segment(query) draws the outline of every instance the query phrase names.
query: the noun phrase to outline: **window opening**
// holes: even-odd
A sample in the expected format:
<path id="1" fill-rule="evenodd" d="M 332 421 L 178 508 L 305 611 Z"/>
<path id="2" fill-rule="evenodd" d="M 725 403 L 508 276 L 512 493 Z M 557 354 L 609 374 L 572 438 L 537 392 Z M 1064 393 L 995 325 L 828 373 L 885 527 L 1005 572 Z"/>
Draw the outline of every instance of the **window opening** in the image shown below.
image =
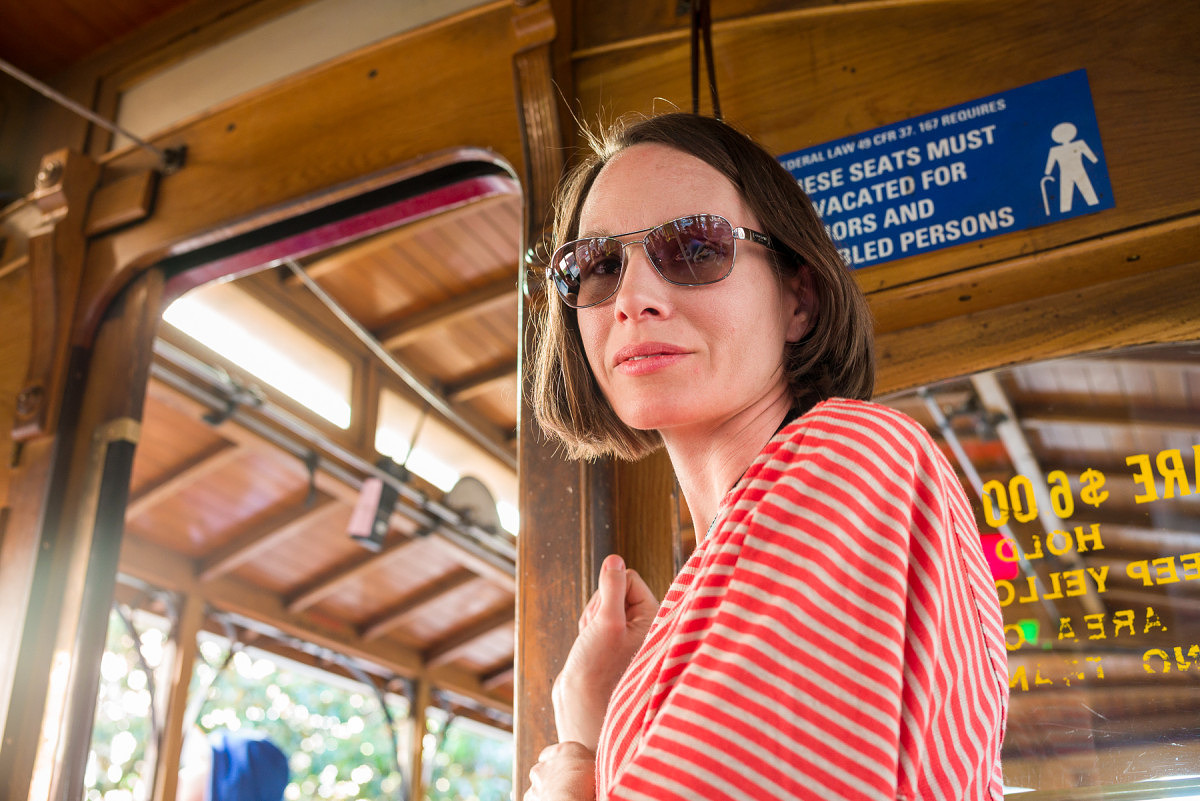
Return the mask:
<path id="1" fill-rule="evenodd" d="M 200 287 L 175 300 L 163 313 L 164 320 L 202 345 L 276 389 L 340 428 L 347 429 L 351 422 L 352 364 L 331 347 L 240 290 L 234 283 L 217 283 Z"/>

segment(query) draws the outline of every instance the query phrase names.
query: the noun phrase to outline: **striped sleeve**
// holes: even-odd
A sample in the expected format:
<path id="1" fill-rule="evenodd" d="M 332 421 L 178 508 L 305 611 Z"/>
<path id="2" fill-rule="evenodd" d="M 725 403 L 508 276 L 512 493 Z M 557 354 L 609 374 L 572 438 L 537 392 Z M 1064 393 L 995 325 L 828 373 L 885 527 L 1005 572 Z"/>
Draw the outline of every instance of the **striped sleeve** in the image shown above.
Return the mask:
<path id="1" fill-rule="evenodd" d="M 1000 798 L 999 750 L 1007 698 L 1002 631 L 998 609 L 968 504 L 951 469 L 922 428 L 904 416 L 873 404 L 828 401 L 777 436 L 751 468 L 709 540 L 669 628 L 655 633 L 661 654 L 642 656 L 653 676 L 628 676 L 616 696 L 640 697 L 645 705 L 611 731 L 638 731 L 604 788 L 609 799 L 925 799 Z"/>

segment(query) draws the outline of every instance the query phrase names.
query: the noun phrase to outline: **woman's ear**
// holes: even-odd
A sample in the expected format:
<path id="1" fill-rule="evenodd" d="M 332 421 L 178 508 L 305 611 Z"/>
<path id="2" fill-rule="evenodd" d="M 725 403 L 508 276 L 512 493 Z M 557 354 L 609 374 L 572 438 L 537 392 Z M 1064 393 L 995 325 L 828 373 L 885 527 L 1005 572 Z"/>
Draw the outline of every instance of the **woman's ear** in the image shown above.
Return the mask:
<path id="1" fill-rule="evenodd" d="M 786 287 L 788 291 L 786 299 L 791 316 L 788 323 L 786 341 L 790 343 L 798 342 L 806 336 L 812 328 L 818 311 L 811 271 L 807 265 L 801 264 L 796 275 L 789 279 Z"/>

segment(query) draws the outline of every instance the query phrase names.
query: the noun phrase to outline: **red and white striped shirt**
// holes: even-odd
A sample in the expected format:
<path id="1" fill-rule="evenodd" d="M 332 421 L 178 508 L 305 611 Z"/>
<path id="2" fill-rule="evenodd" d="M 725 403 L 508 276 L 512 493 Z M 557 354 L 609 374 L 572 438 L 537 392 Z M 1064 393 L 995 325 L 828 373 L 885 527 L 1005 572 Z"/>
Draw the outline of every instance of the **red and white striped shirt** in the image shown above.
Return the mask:
<path id="1" fill-rule="evenodd" d="M 823 799 L 1001 799 L 1002 791 L 999 755 L 1009 698 L 1001 613 L 970 506 L 951 467 L 922 427 L 893 409 L 865 402 L 836 400 L 820 403 L 774 436 L 723 503 L 715 524 L 673 583 L 642 646 L 612 696 L 596 757 L 599 799 Z"/>

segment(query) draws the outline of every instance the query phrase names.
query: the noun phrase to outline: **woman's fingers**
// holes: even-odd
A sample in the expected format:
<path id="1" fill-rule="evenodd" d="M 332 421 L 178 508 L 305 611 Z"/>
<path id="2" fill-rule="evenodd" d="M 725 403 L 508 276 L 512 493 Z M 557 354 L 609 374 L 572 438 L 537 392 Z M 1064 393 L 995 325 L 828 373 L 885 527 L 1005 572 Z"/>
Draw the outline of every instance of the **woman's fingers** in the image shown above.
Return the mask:
<path id="1" fill-rule="evenodd" d="M 607 557 L 602 565 L 598 581 L 598 589 L 589 600 L 580 617 L 577 628 L 582 632 L 603 612 L 606 623 L 613 627 L 638 621 L 647 617 L 653 618 L 659 604 L 648 586 L 636 571 L 627 569 L 620 556 L 614 554 Z"/>
<path id="2" fill-rule="evenodd" d="M 627 609 L 627 617 L 631 620 L 649 614 L 652 618 L 657 611 L 659 604 L 653 593 L 645 582 L 635 570 L 626 570 L 625 604 Z"/>
<path id="3" fill-rule="evenodd" d="M 590 624 L 595 615 L 600 603 L 601 594 L 598 590 L 591 597 L 585 607 L 579 619 L 578 626 L 581 633 Z"/>
<path id="4" fill-rule="evenodd" d="M 523 797 L 525 801 L 594 801 L 595 753 L 579 742 L 562 742 L 543 749 L 536 764 L 529 770 L 530 788 Z"/>

